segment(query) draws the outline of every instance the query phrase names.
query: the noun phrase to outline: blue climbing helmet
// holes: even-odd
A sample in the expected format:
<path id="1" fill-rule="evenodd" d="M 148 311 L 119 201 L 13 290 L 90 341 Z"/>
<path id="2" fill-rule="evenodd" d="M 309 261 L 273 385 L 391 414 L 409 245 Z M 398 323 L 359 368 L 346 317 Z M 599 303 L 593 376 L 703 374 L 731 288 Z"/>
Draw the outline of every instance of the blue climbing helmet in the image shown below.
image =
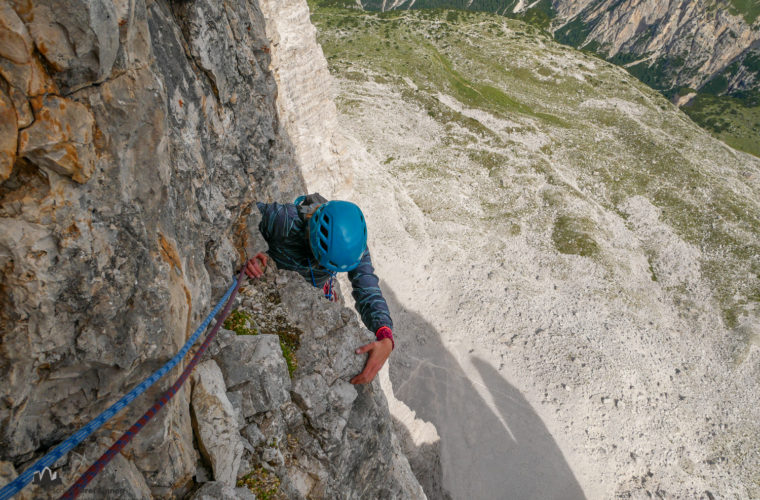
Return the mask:
<path id="1" fill-rule="evenodd" d="M 327 202 L 318 207 L 312 216 L 309 225 L 309 241 L 312 252 L 320 265 L 333 272 L 339 272 L 350 271 L 358 266 L 366 248 L 367 238 L 367 229 L 363 214 L 358 206 L 351 202 L 334 200 Z"/>

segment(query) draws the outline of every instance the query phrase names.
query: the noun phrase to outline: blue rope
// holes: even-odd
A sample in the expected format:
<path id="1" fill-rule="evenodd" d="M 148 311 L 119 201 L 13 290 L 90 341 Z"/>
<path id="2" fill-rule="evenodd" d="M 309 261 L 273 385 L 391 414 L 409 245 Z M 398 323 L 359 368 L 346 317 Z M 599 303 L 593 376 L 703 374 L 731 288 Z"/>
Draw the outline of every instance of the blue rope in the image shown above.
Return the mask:
<path id="1" fill-rule="evenodd" d="M 169 361 L 118 401 L 68 438 L 54 449 L 26 470 L 15 479 L 0 490 L 0 500 L 6 500 L 20 491 L 32 481 L 35 473 L 42 472 L 44 468 L 50 467 L 98 429 L 122 409 L 134 400 L 179 363 L 219 311 L 232 293 L 238 283 L 236 279 L 226 292 L 224 296 L 184 345 L 180 351 Z"/>

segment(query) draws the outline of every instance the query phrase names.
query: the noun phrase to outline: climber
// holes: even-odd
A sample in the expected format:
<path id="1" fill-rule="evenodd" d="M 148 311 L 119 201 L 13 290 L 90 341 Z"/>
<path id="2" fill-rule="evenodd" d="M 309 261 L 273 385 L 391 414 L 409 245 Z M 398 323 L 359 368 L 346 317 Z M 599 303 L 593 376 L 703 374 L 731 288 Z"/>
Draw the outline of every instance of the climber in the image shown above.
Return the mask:
<path id="1" fill-rule="evenodd" d="M 387 359 L 395 346 L 392 334 L 392 322 L 387 304 L 381 292 L 367 246 L 367 232 L 363 214 L 356 204 L 344 201 L 329 201 L 317 193 L 298 197 L 292 204 L 256 203 L 262 217 L 258 228 L 269 246 L 268 256 L 261 252 L 257 254 L 246 263 L 246 274 L 251 278 L 261 277 L 270 256 L 279 268 L 296 271 L 316 287 L 321 287 L 326 298 L 332 301 L 337 301 L 337 295 L 333 289 L 333 281 L 337 272 L 347 272 L 352 285 L 356 308 L 366 327 L 376 335 L 377 341 L 358 348 L 356 354 L 370 353 L 364 370 L 349 382 L 353 384 L 365 384 L 372 381 Z"/>

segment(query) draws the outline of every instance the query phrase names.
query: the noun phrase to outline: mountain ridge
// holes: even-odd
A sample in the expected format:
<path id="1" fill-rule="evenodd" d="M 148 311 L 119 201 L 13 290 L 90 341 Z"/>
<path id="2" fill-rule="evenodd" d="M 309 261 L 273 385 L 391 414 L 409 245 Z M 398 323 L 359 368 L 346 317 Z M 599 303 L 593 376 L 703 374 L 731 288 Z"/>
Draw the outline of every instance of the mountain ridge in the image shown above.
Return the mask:
<path id="1" fill-rule="evenodd" d="M 539 0 L 534 2 L 483 0 L 400 0 L 393 2 L 370 0 L 360 0 L 356 3 L 369 10 L 445 8 L 492 12 L 530 22 L 550 31 L 558 41 L 588 51 L 623 67 L 646 84 L 672 99 L 696 122 L 733 147 L 760 156 L 760 146 L 756 139 L 760 132 L 760 7 L 740 0 L 670 0 L 663 2 L 652 0 Z"/>

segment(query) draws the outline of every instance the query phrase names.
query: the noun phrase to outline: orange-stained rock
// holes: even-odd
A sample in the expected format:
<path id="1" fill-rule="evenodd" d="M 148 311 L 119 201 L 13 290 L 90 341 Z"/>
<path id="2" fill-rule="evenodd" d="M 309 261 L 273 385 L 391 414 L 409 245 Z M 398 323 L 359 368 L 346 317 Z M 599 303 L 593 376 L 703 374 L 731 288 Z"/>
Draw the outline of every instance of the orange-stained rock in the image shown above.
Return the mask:
<path id="1" fill-rule="evenodd" d="M 113 1 L 59 0 L 8 0 L 18 16 L 25 24 L 30 37 L 42 58 L 46 61 L 51 69 L 51 74 L 65 93 L 106 79 L 110 74 L 117 56 L 119 47 L 119 28 L 116 10 Z"/>
<path id="2" fill-rule="evenodd" d="M 16 156 L 18 130 L 15 110 L 12 102 L 10 98 L 4 91 L 0 90 L 0 182 L 4 181 L 10 176 Z"/>
<path id="3" fill-rule="evenodd" d="M 33 44 L 29 34 L 25 26 L 14 10 L 9 6 L 5 0 L 0 0 L 0 56 L 18 64 L 25 64 L 30 61 L 33 48 Z"/>
<path id="4" fill-rule="evenodd" d="M 35 117 L 34 123 L 19 134 L 19 154 L 40 167 L 48 169 L 69 177 L 80 183 L 85 183 L 93 173 L 95 162 L 95 152 L 93 143 L 94 119 L 89 109 L 81 103 L 57 96 L 35 97 L 32 101 Z"/>
<path id="5" fill-rule="evenodd" d="M 14 87 L 9 86 L 8 90 L 8 94 L 12 101 L 14 106 L 19 129 L 26 128 L 33 122 L 34 118 L 30 105 L 25 95 L 21 91 Z"/>
<path id="6" fill-rule="evenodd" d="M 29 96 L 34 96 L 57 91 L 56 86 L 33 53 L 34 45 L 31 37 L 25 25 L 11 6 L 4 0 L 0 0 L 0 75 L 12 86 Z"/>
<path id="7" fill-rule="evenodd" d="M 27 64 L 20 65 L 0 57 L 0 76 L 4 77 L 11 85 L 22 91 L 26 95 L 30 97 L 57 92 L 57 88 L 38 60 L 34 58 Z"/>

